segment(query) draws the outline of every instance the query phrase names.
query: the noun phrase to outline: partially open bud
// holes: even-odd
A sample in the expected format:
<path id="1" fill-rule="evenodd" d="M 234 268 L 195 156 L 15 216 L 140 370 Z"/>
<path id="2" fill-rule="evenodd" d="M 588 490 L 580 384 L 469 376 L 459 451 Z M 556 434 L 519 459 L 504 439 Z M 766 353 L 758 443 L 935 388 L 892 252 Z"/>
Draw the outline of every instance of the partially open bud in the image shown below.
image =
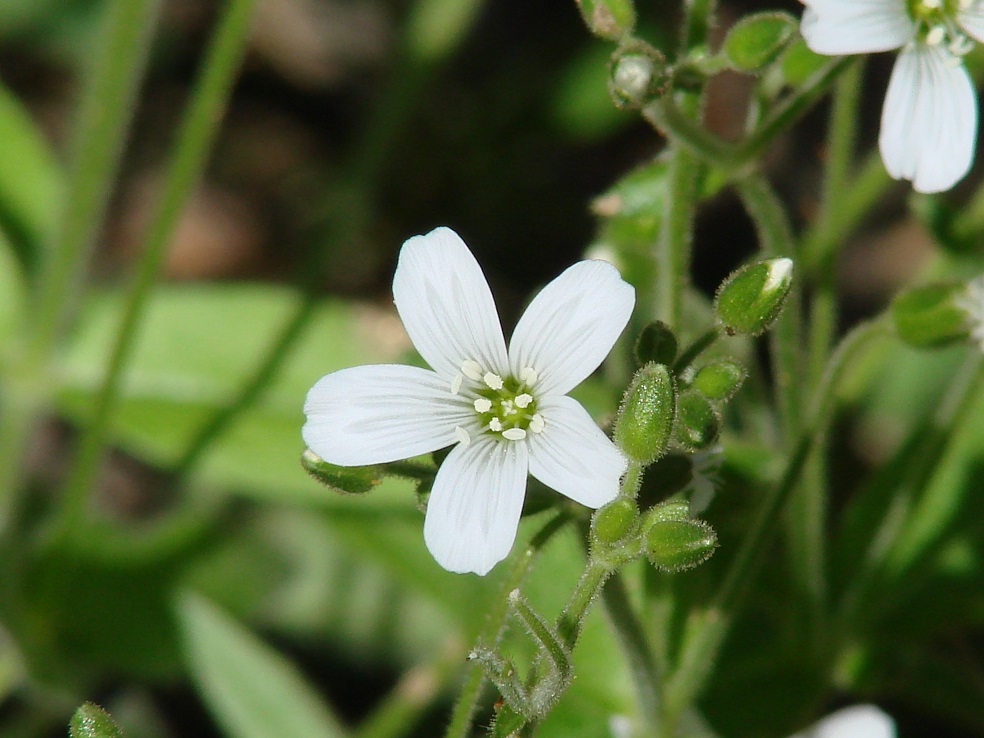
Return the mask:
<path id="1" fill-rule="evenodd" d="M 747 376 L 747 371 L 744 366 L 731 359 L 721 359 L 701 367 L 697 372 L 692 383 L 693 388 L 712 401 L 719 402 L 727 401 L 735 394 Z"/>
<path id="2" fill-rule="evenodd" d="M 722 46 L 722 50 L 734 67 L 740 70 L 750 72 L 759 70 L 773 62 L 786 47 L 795 34 L 799 22 L 788 13 L 778 12 L 762 12 L 744 16 L 730 29 Z"/>
<path id="3" fill-rule="evenodd" d="M 715 309 L 726 330 L 731 334 L 759 335 L 772 325 L 781 311 L 792 285 L 793 263 L 790 258 L 775 258 L 750 264 L 740 268 L 727 277 L 719 288 L 715 300 Z"/>
<path id="4" fill-rule="evenodd" d="M 905 343 L 918 348 L 939 348 L 965 340 L 972 334 L 967 301 L 968 285 L 956 282 L 927 285 L 909 290 L 897 296 L 891 304 L 891 314 L 897 335 Z"/>
<path id="5" fill-rule="evenodd" d="M 694 568 L 708 559 L 712 555 L 718 544 L 715 530 L 705 521 L 696 519 L 655 522 L 649 529 L 646 539 L 646 553 L 651 563 L 657 568 L 671 572 L 679 572 Z"/>
<path id="6" fill-rule="evenodd" d="M 636 40 L 622 46 L 613 54 L 610 66 L 609 91 L 617 107 L 639 108 L 650 100 L 661 95 L 669 88 L 669 73 L 664 56 L 659 50 L 645 43 Z"/>
<path id="7" fill-rule="evenodd" d="M 635 354 L 640 364 L 652 363 L 671 365 L 676 357 L 678 346 L 678 342 L 674 333 L 668 325 L 660 320 L 647 324 L 640 334 L 635 346 Z"/>
<path id="8" fill-rule="evenodd" d="M 676 390 L 674 380 L 666 365 L 649 363 L 638 370 L 624 396 L 615 425 L 614 437 L 616 444 L 630 460 L 647 465 L 664 454 L 668 447 L 674 423 Z"/>
<path id="9" fill-rule="evenodd" d="M 305 449 L 301 457 L 301 463 L 304 469 L 315 479 L 336 492 L 351 494 L 363 494 L 370 491 L 381 482 L 381 475 L 377 467 L 341 467 L 326 462 L 309 449 Z"/>
<path id="10" fill-rule="evenodd" d="M 627 497 L 620 497 L 598 509 L 592 516 L 591 525 L 591 540 L 594 545 L 610 545 L 618 542 L 628 536 L 636 527 L 638 519 L 638 510 L 635 502 Z"/>
<path id="11" fill-rule="evenodd" d="M 696 391 L 689 391 L 680 394 L 677 400 L 677 420 L 675 430 L 676 441 L 689 450 L 702 450 L 707 448 L 715 442 L 720 431 L 721 419 L 718 411 L 707 397 Z"/>
<path id="12" fill-rule="evenodd" d="M 600 37 L 612 41 L 617 41 L 633 30 L 636 19 L 636 14 L 633 0 L 576 0 L 578 7 L 584 21 L 591 32 Z"/>

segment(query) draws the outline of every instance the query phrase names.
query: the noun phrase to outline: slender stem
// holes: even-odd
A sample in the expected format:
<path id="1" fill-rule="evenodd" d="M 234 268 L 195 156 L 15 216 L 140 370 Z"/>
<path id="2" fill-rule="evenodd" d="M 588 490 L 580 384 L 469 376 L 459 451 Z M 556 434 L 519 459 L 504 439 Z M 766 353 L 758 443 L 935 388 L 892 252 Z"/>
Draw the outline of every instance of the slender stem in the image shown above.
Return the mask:
<path id="1" fill-rule="evenodd" d="M 601 590 L 612 571 L 611 567 L 605 562 L 590 560 L 586 568 L 558 618 L 557 629 L 562 640 L 569 648 L 573 648 L 576 643 L 588 609 Z"/>
<path id="2" fill-rule="evenodd" d="M 721 335 L 721 330 L 717 326 L 707 331 L 692 342 L 680 355 L 675 361 L 673 365 L 673 372 L 678 375 L 682 372 L 707 349 L 716 342 Z"/>
<path id="3" fill-rule="evenodd" d="M 128 131 L 136 109 L 137 91 L 145 69 L 161 0 L 116 0 L 108 5 L 103 27 L 93 48 L 97 50 L 86 73 L 73 142 L 73 160 L 59 222 L 49 249 L 44 253 L 33 306 L 28 312 L 32 319 L 25 350 L 11 365 L 2 390 L 3 409 L 0 415 L 0 530 L 4 530 L 13 517 L 22 470 L 23 454 L 38 414 L 43 410 L 54 383 L 48 380 L 49 363 L 67 318 L 73 314 L 81 280 L 106 210 Z"/>
<path id="4" fill-rule="evenodd" d="M 683 294 L 687 285 L 697 196 L 698 168 L 696 157 L 687 149 L 673 142 L 670 148 L 669 179 L 662 223 L 655 246 L 656 279 L 655 294 L 656 304 L 655 317 L 673 327 L 679 326 Z"/>
<path id="5" fill-rule="evenodd" d="M 537 553 L 555 533 L 564 527 L 569 520 L 569 513 L 561 511 L 546 524 L 531 540 L 525 551 L 516 557 L 493 605 L 487 616 L 478 641 L 488 646 L 493 646 L 501 640 L 509 607 L 509 594 L 521 585 L 533 563 Z M 467 738 L 471 735 L 472 721 L 478 705 L 485 679 L 482 666 L 477 663 L 472 663 L 452 711 L 445 738 Z"/>
<path id="6" fill-rule="evenodd" d="M 228 0 L 204 59 L 203 67 L 178 134 L 165 180 L 162 196 L 148 230 L 136 272 L 128 290 L 121 323 L 117 331 L 111 355 L 93 413 L 82 439 L 66 484 L 65 493 L 56 526 L 55 537 L 67 534 L 86 517 L 86 506 L 106 440 L 110 419 L 119 399 L 123 370 L 131 354 L 152 288 L 158 277 L 168 244 L 179 217 L 206 163 L 207 155 L 216 136 L 245 50 L 255 0 Z"/>
<path id="7" fill-rule="evenodd" d="M 767 539 L 773 531 L 784 504 L 798 484 L 807 459 L 820 430 L 829 422 L 836 404 L 836 391 L 845 370 L 859 353 L 874 346 L 874 339 L 886 331 L 884 320 L 875 320 L 859 325 L 845 337 L 831 358 L 811 406 L 810 422 L 805 425 L 779 483 L 770 491 L 760 507 L 748 533 L 730 566 L 711 606 L 707 611 L 692 616 L 677 668 L 671 676 L 667 689 L 665 711 L 678 715 L 702 688 L 709 670 L 723 642 L 737 607 L 754 581 L 757 568 L 765 552 Z"/>

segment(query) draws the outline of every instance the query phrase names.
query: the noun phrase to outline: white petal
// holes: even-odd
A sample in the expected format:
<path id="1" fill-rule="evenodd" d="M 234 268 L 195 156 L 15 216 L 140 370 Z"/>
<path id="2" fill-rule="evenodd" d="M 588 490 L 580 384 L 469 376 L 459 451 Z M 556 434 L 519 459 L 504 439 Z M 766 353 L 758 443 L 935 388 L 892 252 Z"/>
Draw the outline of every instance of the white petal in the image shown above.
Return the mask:
<path id="1" fill-rule="evenodd" d="M 530 449 L 530 473 L 539 481 L 566 496 L 588 507 L 597 508 L 614 499 L 619 492 L 619 481 L 627 466 L 625 458 L 605 435 L 582 406 L 575 399 L 565 396 L 542 398 L 537 409 L 544 419 L 545 427 L 541 433 L 532 433 L 527 436 Z"/>
<path id="2" fill-rule="evenodd" d="M 957 22 L 962 29 L 969 35 L 980 42 L 984 42 L 984 2 L 977 0 L 964 10 L 958 10 L 956 17 Z"/>
<path id="3" fill-rule="evenodd" d="M 574 264 L 547 285 L 535 297 L 521 318 L 510 341 L 509 358 L 513 375 L 518 376 L 525 367 L 532 367 L 538 375 L 537 390 L 543 394 L 565 394 L 582 381 L 597 367 L 609 352 L 628 321 L 634 305 L 634 289 L 622 280 L 617 270 L 608 262 L 589 260 Z"/>
<path id="4" fill-rule="evenodd" d="M 817 53 L 831 55 L 867 53 L 891 50 L 902 46 L 914 38 L 915 28 L 905 8 L 905 0 L 803 0 L 807 6 L 801 22 L 801 32 L 809 48 Z"/>
<path id="5" fill-rule="evenodd" d="M 976 92 L 969 76 L 962 64 L 953 65 L 954 58 L 943 48 L 914 44 L 900 54 L 893 69 L 883 109 L 879 145 L 885 166 L 892 178 L 912 180 L 914 190 L 921 192 L 937 192 L 949 189 L 966 174 L 972 163 L 977 133 L 978 116 Z"/>
<path id="6" fill-rule="evenodd" d="M 456 426 L 468 427 L 475 417 L 473 409 L 465 399 L 451 395 L 448 383 L 435 373 L 422 368 L 398 365 L 367 365 L 340 370 L 321 378 L 309 391 L 304 406 L 307 421 L 302 428 L 302 435 L 309 448 L 329 463 L 349 466 L 390 462 L 443 448 L 457 442 Z"/>
<path id="7" fill-rule="evenodd" d="M 467 446 L 460 445 L 453 449 L 439 469 L 428 501 L 424 529 L 426 545 L 438 563 L 447 570 L 460 573 L 473 572 L 482 576 L 508 555 L 515 538 L 525 495 L 528 466 L 528 451 L 525 443 L 505 442 L 486 436 L 481 436 Z"/>
<path id="8" fill-rule="evenodd" d="M 393 286 L 394 300 L 405 327 L 416 349 L 436 372 L 449 379 L 459 373 L 464 360 L 476 360 L 484 371 L 504 372 L 508 365 L 503 334 L 492 295 L 481 268 L 465 244 L 454 231 L 442 226 L 425 235 L 413 237 L 405 242 L 401 250 Z"/>
<path id="9" fill-rule="evenodd" d="M 858 705 L 839 710 L 820 721 L 805 732 L 797 734 L 791 738 L 895 738 L 896 730 L 892 718 L 874 705 Z"/>

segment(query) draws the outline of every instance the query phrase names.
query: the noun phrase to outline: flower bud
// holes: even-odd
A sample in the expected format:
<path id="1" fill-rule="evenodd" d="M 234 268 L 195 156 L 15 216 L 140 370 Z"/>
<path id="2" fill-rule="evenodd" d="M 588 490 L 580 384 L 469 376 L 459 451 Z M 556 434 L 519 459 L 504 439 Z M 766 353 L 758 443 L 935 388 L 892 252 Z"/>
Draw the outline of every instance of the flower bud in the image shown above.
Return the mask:
<path id="1" fill-rule="evenodd" d="M 744 16 L 729 31 L 722 47 L 724 53 L 736 69 L 743 71 L 757 71 L 772 63 L 784 49 L 793 37 L 798 26 L 797 19 L 785 12 L 762 12 Z"/>
<path id="2" fill-rule="evenodd" d="M 594 545 L 610 545 L 616 543 L 626 537 L 635 527 L 638 517 L 638 510 L 634 501 L 627 497 L 620 497 L 598 509 L 593 515 L 591 522 L 591 540 Z"/>
<path id="3" fill-rule="evenodd" d="M 891 314 L 897 335 L 903 342 L 918 348 L 937 348 L 965 340 L 970 336 L 970 325 L 964 303 L 966 299 L 967 285 L 957 282 L 933 284 L 909 290 L 897 296 L 891 304 Z"/>
<path id="4" fill-rule="evenodd" d="M 747 370 L 742 365 L 731 359 L 722 359 L 703 366 L 697 372 L 692 383 L 693 388 L 712 401 L 721 402 L 729 400 L 737 391 L 747 376 Z"/>
<path id="5" fill-rule="evenodd" d="M 633 30 L 636 19 L 634 4 L 632 0 L 576 0 L 579 9 L 583 19 L 590 31 L 600 37 L 610 41 L 617 41 Z"/>
<path id="6" fill-rule="evenodd" d="M 639 108 L 651 99 L 664 93 L 668 86 L 669 74 L 664 57 L 660 51 L 649 45 L 639 41 L 634 41 L 621 47 L 614 53 L 610 64 L 609 91 L 617 107 Z"/>
<path id="7" fill-rule="evenodd" d="M 676 357 L 678 346 L 678 342 L 671 328 L 665 323 L 661 321 L 655 321 L 647 325 L 640 334 L 635 345 L 635 355 L 640 364 L 653 363 L 671 365 Z"/>
<path id="8" fill-rule="evenodd" d="M 616 444 L 630 460 L 647 465 L 664 454 L 669 444 L 673 427 L 675 411 L 675 384 L 667 366 L 650 362 L 638 370 L 624 396 L 615 427 L 614 436 Z"/>
<path id="9" fill-rule="evenodd" d="M 677 521 L 690 520 L 690 507 L 687 501 L 679 499 L 673 499 L 661 503 L 655 506 L 648 511 L 644 525 L 647 530 L 652 525 L 658 522 Z"/>
<path id="10" fill-rule="evenodd" d="M 659 569 L 670 572 L 679 572 L 694 568 L 708 559 L 712 555 L 718 544 L 715 530 L 705 521 L 697 519 L 683 519 L 681 520 L 662 520 L 654 522 L 648 530 L 646 537 L 646 554 L 652 564 Z"/>
<path id="11" fill-rule="evenodd" d="M 772 325 L 780 313 L 791 287 L 793 272 L 793 261 L 787 258 L 775 258 L 750 264 L 740 268 L 727 277 L 718 290 L 715 300 L 715 311 L 729 334 L 739 333 L 754 336 L 762 333 Z"/>
<path id="12" fill-rule="evenodd" d="M 376 467 L 341 467 L 326 462 L 309 449 L 305 449 L 301 457 L 302 467 L 315 479 L 336 492 L 351 494 L 363 494 L 370 491 L 381 482 L 381 475 Z"/>
<path id="13" fill-rule="evenodd" d="M 81 705 L 72 716 L 69 727 L 70 738 L 124 738 L 121 730 L 108 713 L 103 708 L 88 702 Z"/>
<path id="14" fill-rule="evenodd" d="M 707 397 L 696 391 L 681 393 L 677 400 L 677 419 L 675 433 L 676 440 L 683 446 L 689 450 L 700 450 L 705 449 L 714 443 L 718 436 L 721 424 L 721 419 L 718 411 Z"/>

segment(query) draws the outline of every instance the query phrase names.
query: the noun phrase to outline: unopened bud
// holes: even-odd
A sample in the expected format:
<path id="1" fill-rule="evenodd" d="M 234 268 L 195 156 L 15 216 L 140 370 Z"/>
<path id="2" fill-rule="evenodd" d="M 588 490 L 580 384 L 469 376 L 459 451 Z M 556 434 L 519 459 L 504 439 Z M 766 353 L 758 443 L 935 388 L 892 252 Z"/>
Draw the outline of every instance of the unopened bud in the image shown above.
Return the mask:
<path id="1" fill-rule="evenodd" d="M 638 370 L 624 396 L 615 425 L 614 437 L 616 444 L 628 458 L 642 464 L 648 464 L 664 454 L 669 444 L 674 423 L 676 390 L 674 380 L 666 365 L 649 363 Z"/>
<path id="2" fill-rule="evenodd" d="M 620 497 L 598 509 L 593 515 L 591 522 L 591 530 L 592 542 L 597 545 L 610 545 L 623 539 L 636 528 L 638 516 L 638 510 L 634 501 L 626 497 Z"/>
<path id="3" fill-rule="evenodd" d="M 634 41 L 620 48 L 613 54 L 609 82 L 609 91 L 617 107 L 639 108 L 651 99 L 664 93 L 668 86 L 669 76 L 664 57 L 661 52 L 653 47 L 638 41 Z"/>
<path id="4" fill-rule="evenodd" d="M 713 528 L 703 520 L 696 519 L 656 521 L 649 529 L 646 538 L 646 553 L 651 563 L 657 568 L 670 572 L 679 572 L 694 568 L 710 558 L 717 546 L 717 537 Z"/>
<path id="5" fill-rule="evenodd" d="M 301 457 L 302 467 L 315 479 L 336 492 L 351 494 L 363 494 L 370 491 L 381 482 L 381 475 L 377 467 L 343 467 L 331 464 L 322 459 L 309 449 L 305 449 Z"/>
<path id="6" fill-rule="evenodd" d="M 734 334 L 758 335 L 771 327 L 781 311 L 792 285 L 793 263 L 790 258 L 775 258 L 746 265 L 729 275 L 719 288 L 715 300 L 715 308 L 719 318 L 729 333 Z"/>
<path id="7" fill-rule="evenodd" d="M 718 411 L 710 401 L 702 394 L 696 391 L 689 391 L 680 394 L 677 400 L 677 419 L 675 431 L 676 440 L 683 446 L 689 450 L 700 450 L 705 449 L 714 443 L 718 436 L 721 424 L 721 419 Z"/>
<path id="8" fill-rule="evenodd" d="M 108 713 L 102 708 L 92 703 L 87 702 L 80 706 L 72 716 L 69 727 L 70 738 L 123 738 L 123 732 Z"/>
<path id="9" fill-rule="evenodd" d="M 636 19 L 634 4 L 632 0 L 576 0 L 580 12 L 584 21 L 591 32 L 600 37 L 612 41 L 617 41 L 633 30 Z"/>
<path id="10" fill-rule="evenodd" d="M 965 340 L 971 335 L 971 324 L 969 320 L 968 285 L 957 282 L 928 285 L 909 290 L 897 296 L 891 304 L 891 314 L 897 335 L 905 343 L 918 348 L 938 348 Z"/>
<path id="11" fill-rule="evenodd" d="M 727 401 L 735 394 L 747 376 L 747 371 L 744 366 L 731 359 L 722 359 L 701 367 L 697 372 L 692 383 L 693 388 L 712 401 L 719 402 Z"/>
<path id="12" fill-rule="evenodd" d="M 647 324 L 640 334 L 635 346 L 636 357 L 640 364 L 653 363 L 671 365 L 676 357 L 678 346 L 678 342 L 674 333 L 668 325 L 660 320 Z"/>

